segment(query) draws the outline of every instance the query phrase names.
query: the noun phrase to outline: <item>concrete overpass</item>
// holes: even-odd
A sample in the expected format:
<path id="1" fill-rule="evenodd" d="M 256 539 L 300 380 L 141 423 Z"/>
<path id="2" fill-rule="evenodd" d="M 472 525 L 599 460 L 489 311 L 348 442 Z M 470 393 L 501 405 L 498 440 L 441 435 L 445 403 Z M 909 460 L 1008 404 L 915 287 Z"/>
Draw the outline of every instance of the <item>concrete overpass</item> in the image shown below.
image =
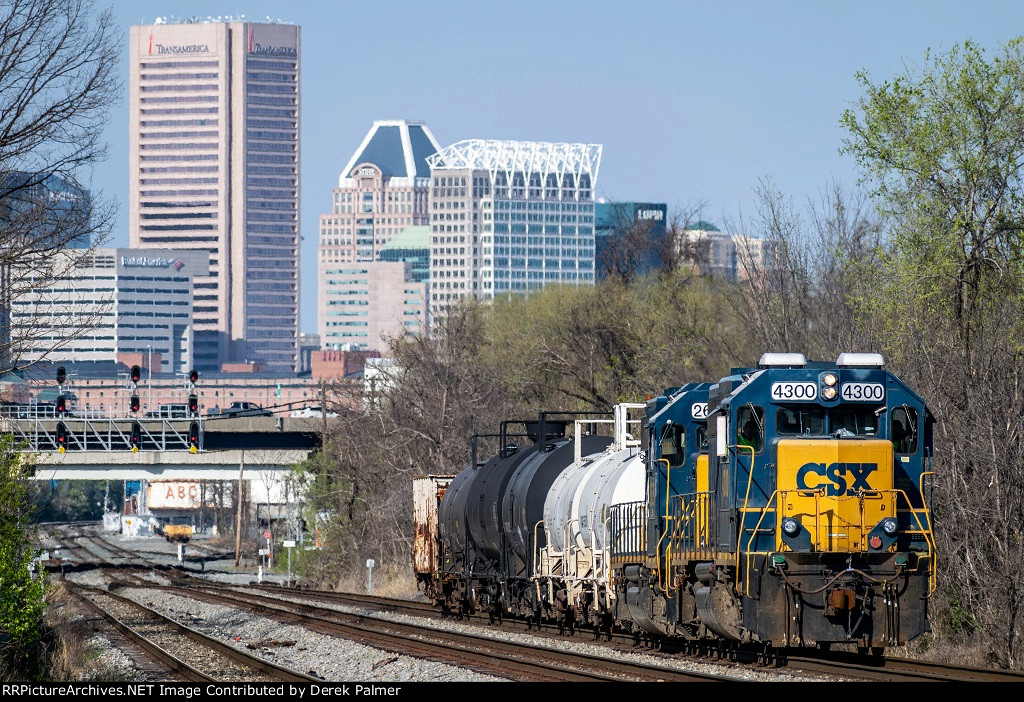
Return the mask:
<path id="1" fill-rule="evenodd" d="M 83 451 L 25 453 L 29 459 L 35 463 L 35 480 L 130 480 L 237 480 L 241 469 L 244 479 L 274 480 L 285 477 L 294 465 L 306 459 L 312 451 L 301 449 L 253 449 L 249 448 L 199 452 L 194 454 L 178 451 L 145 451 L 135 452 Z"/>

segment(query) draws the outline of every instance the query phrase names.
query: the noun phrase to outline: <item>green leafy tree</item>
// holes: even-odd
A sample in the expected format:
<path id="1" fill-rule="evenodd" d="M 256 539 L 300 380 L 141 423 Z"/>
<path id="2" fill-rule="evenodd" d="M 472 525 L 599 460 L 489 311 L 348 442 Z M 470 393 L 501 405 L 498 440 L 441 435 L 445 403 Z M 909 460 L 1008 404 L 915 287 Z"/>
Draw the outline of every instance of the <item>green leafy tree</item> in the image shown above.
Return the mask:
<path id="1" fill-rule="evenodd" d="M 970 40 L 943 54 L 929 52 L 922 63 L 889 80 L 874 83 L 865 72 L 858 75 L 863 95 L 841 119 L 849 134 L 843 149 L 856 159 L 884 219 L 887 239 L 882 265 L 869 272 L 870 284 L 861 287 L 864 314 L 880 321 L 880 335 L 892 366 L 914 387 L 921 388 L 937 416 L 936 451 L 937 494 L 935 508 L 942 588 L 939 601 L 959 615 L 933 617 L 945 639 L 967 641 L 1003 667 L 1021 667 L 1024 602 L 1024 541 L 1019 530 L 1024 511 L 1024 275 L 1022 167 L 1024 163 L 1024 41 L 1015 38 L 991 56 Z M 957 621 L 974 621 L 978 626 L 954 627 Z"/>
<path id="2" fill-rule="evenodd" d="M 31 675 L 42 634 L 45 587 L 42 573 L 33 573 L 32 562 L 37 553 L 33 544 L 29 522 L 31 511 L 28 480 L 29 468 L 9 435 L 0 435 L 0 668 L 0 677 L 25 679 Z"/>

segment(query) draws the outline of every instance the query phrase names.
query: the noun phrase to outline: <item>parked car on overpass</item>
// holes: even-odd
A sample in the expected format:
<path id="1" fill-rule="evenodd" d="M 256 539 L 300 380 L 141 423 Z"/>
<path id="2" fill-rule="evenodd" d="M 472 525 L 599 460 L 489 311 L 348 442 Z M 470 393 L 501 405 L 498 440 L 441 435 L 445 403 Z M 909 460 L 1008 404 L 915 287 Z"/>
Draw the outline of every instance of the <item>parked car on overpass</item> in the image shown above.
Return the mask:
<path id="1" fill-rule="evenodd" d="M 208 416 L 215 417 L 227 417 L 231 418 L 238 417 L 267 416 L 273 416 L 273 412 L 254 403 L 245 401 L 238 401 L 221 410 L 212 409 L 208 412 Z"/>

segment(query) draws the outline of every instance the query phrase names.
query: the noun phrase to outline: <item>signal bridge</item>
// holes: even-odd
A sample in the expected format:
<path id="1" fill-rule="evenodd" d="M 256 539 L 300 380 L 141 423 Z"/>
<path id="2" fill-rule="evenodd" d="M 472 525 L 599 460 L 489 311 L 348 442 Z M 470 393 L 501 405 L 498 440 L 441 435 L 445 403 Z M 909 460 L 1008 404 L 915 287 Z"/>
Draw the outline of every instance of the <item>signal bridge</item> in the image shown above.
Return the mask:
<path id="1" fill-rule="evenodd" d="M 11 433 L 35 466 L 35 478 L 41 480 L 112 479 L 119 480 L 204 479 L 215 480 L 238 479 L 239 469 L 285 474 L 319 447 L 326 420 L 321 418 L 265 417 L 220 418 L 196 417 L 187 419 L 131 418 L 91 418 L 68 416 L 57 418 L 35 419 L 0 418 L 0 431 Z"/>

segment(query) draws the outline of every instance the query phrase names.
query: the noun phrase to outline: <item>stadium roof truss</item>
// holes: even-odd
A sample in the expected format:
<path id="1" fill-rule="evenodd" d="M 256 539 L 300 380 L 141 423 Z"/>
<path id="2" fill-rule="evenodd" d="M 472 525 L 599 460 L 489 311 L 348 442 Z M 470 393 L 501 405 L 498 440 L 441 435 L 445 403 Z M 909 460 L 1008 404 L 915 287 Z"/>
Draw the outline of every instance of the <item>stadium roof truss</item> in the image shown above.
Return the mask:
<path id="1" fill-rule="evenodd" d="M 555 175 L 559 188 L 563 187 L 564 176 L 572 175 L 572 187 L 578 187 L 582 176 L 587 174 L 592 190 L 596 185 L 603 145 L 595 144 L 583 144 L 474 139 L 457 142 L 446 147 L 426 159 L 432 170 L 457 170 L 468 169 L 489 171 L 493 183 L 498 173 L 504 173 L 507 182 L 512 183 L 512 173 L 540 174 L 542 183 L 546 183 L 549 175 Z"/>

